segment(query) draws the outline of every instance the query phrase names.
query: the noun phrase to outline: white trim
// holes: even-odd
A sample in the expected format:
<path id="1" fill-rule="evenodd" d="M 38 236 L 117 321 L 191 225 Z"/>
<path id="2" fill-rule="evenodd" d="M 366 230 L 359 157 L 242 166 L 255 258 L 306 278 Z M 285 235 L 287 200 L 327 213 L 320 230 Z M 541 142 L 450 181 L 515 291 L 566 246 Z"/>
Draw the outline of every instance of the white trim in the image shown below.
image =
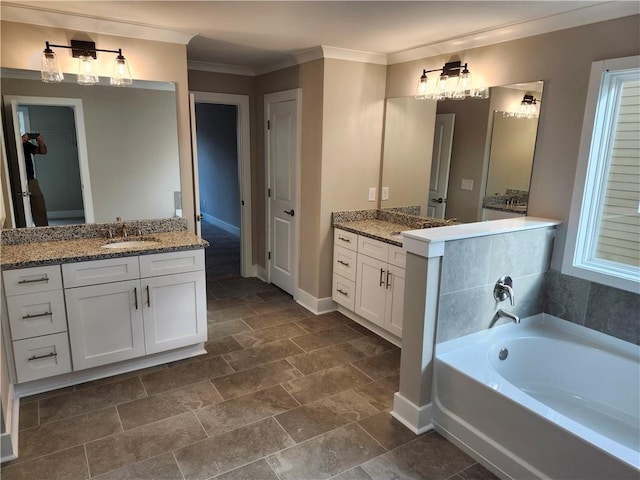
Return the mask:
<path id="1" fill-rule="evenodd" d="M 301 158 L 302 136 L 302 88 L 297 88 L 284 91 L 269 93 L 264 95 L 264 122 L 263 126 L 264 130 L 264 157 L 266 162 L 265 194 L 270 187 L 269 143 L 269 131 L 267 128 L 270 112 L 269 104 L 290 101 L 296 101 L 296 156 L 295 160 L 296 166 L 296 172 L 295 211 L 300 212 L 301 193 Z M 271 249 L 271 201 L 267 196 L 265 210 L 266 214 L 265 225 L 266 230 L 265 255 L 265 267 L 267 278 L 267 282 L 270 283 L 270 261 L 268 257 L 268 253 Z M 300 221 L 295 221 L 295 229 L 293 243 L 296 249 L 293 271 L 293 288 L 294 292 L 293 297 L 296 301 L 299 290 L 298 287 L 298 270 L 300 262 L 299 254 L 300 252 L 299 244 L 300 234 Z"/>
<path id="2" fill-rule="evenodd" d="M 203 219 L 212 224 L 233 235 L 240 237 L 241 233 L 240 228 L 234 225 L 228 223 L 212 215 L 206 213 L 202 213 Z"/>
<path id="3" fill-rule="evenodd" d="M 252 250 L 252 201 L 251 178 L 251 152 L 250 123 L 250 101 L 248 95 L 193 91 L 194 103 L 206 103 L 230 105 L 235 105 L 238 109 L 238 128 L 237 132 L 238 152 L 238 172 L 240 196 L 240 201 L 245 203 L 241 207 L 240 231 L 241 243 L 241 273 L 243 277 L 251 276 L 250 272 L 253 271 Z M 193 144 L 194 156 L 197 162 L 197 146 Z M 199 188 L 196 182 L 195 189 Z M 195 209 L 200 209 L 198 204 Z M 195 108 L 193 114 L 195 120 Z M 194 171 L 198 166 L 194 165 Z"/>
<path id="4" fill-rule="evenodd" d="M 21 4 L 20 5 L 3 2 L 2 7 L 2 20 L 7 21 L 53 27 L 84 32 L 90 32 L 102 34 L 186 45 L 198 32 L 187 32 L 140 23 L 108 19 L 84 14 L 64 12 L 55 9 Z M 49 5 L 55 5 L 54 1 Z"/>
<path id="5" fill-rule="evenodd" d="M 393 409 L 390 414 L 417 435 L 421 434 L 433 429 L 432 417 L 433 407 L 431 403 L 419 407 L 407 399 L 398 392 L 394 393 L 394 400 Z"/>
<path id="6" fill-rule="evenodd" d="M 216 63 L 212 63 L 203 61 L 188 60 L 187 65 L 188 70 L 198 71 L 202 71 L 235 75 L 250 76 L 256 76 L 256 71 L 250 67 L 238 65 L 232 65 Z"/>
<path id="7" fill-rule="evenodd" d="M 28 188 L 26 177 L 24 154 L 21 146 L 21 138 L 17 113 L 17 105 L 40 105 L 69 107 L 73 109 L 76 132 L 77 151 L 78 157 L 83 203 L 85 223 L 94 223 L 94 213 L 88 157 L 88 153 L 82 99 L 73 98 L 43 97 L 32 96 L 6 95 L 3 101 L 11 103 L 15 139 L 18 157 L 20 177 L 22 182 L 21 189 Z M 25 203 L 25 218 L 27 226 L 31 226 L 32 220 L 30 209 L 26 208 L 27 199 Z"/>
<path id="8" fill-rule="evenodd" d="M 581 138 L 574 182 L 571 206 L 562 260 L 561 273 L 632 292 L 638 293 L 640 282 L 606 273 L 602 270 L 598 271 L 591 269 L 586 264 L 576 265 L 583 260 L 578 259 L 578 254 L 581 217 L 586 221 L 588 216 L 584 211 L 585 207 L 585 199 L 589 200 L 594 194 L 592 186 L 587 184 L 587 180 L 594 133 L 599 105 L 602 74 L 609 70 L 621 70 L 631 68 L 638 68 L 640 61 L 640 55 L 594 62 L 593 61 L 591 70 Z"/>
<path id="9" fill-rule="evenodd" d="M 337 310 L 337 304 L 333 301 L 331 297 L 317 298 L 302 289 L 298 289 L 298 292 L 296 298 L 297 303 L 316 315 L 332 312 Z"/>
<path id="10" fill-rule="evenodd" d="M 264 282 L 267 283 L 269 282 L 268 277 L 267 271 L 266 270 L 263 266 L 256 264 L 254 264 L 255 274 L 255 276 Z"/>
<path id="11" fill-rule="evenodd" d="M 7 418 L 6 431 L 0 437 L 0 464 L 18 458 L 19 432 L 19 411 L 20 399 L 15 394 L 14 389 L 14 385 L 10 383 L 8 389 L 8 394 L 7 398 L 9 399 L 6 418 Z"/>
<path id="12" fill-rule="evenodd" d="M 326 46 L 322 45 L 322 49 L 324 58 L 336 59 L 375 64 L 382 65 L 387 65 L 387 55 L 379 53 L 355 50 Z"/>
<path id="13" fill-rule="evenodd" d="M 8 166 L 8 159 L 4 134 L 4 129 L 0 129 L 0 154 L 2 155 L 3 165 L 2 165 L 5 182 L 0 186 L 0 190 L 5 192 L 9 203 L 3 206 L 4 198 L 0 198 L 0 203 L 3 207 L 1 214 L 5 217 L 0 224 L 0 230 L 2 229 L 7 218 L 9 219 L 9 228 L 16 228 L 15 221 L 15 214 L 13 200 L 13 196 L 10 181 Z"/>

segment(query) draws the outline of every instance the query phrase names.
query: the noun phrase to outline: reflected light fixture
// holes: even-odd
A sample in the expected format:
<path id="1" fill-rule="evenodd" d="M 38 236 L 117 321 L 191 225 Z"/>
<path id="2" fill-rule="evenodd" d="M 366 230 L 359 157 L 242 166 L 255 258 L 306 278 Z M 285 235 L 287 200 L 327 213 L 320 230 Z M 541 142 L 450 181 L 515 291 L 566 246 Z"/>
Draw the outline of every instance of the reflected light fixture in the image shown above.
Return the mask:
<path id="1" fill-rule="evenodd" d="M 468 97 L 479 98 L 488 98 L 488 90 L 485 88 L 473 88 L 472 76 L 467 63 L 463 64 L 459 61 L 446 62 L 442 68 L 428 70 L 424 69 L 418 83 L 415 97 L 418 99 L 430 99 L 441 100 L 450 99 L 461 100 Z M 434 72 L 441 72 L 437 79 L 430 81 L 427 74 Z"/>
<path id="2" fill-rule="evenodd" d="M 123 55 L 121 49 L 115 50 L 99 49 L 95 47 L 95 42 L 75 40 L 71 40 L 71 45 L 55 45 L 46 40 L 46 46 L 42 55 L 42 63 L 41 78 L 44 83 L 61 82 L 64 78 L 56 55 L 52 48 L 63 48 L 72 50 L 72 56 L 79 59 L 78 70 L 77 83 L 81 85 L 92 85 L 99 82 L 99 78 L 95 63 L 97 56 L 97 52 L 117 53 L 114 63 L 110 84 L 116 86 L 127 86 L 132 84 L 132 80 L 128 63 Z"/>
<path id="3" fill-rule="evenodd" d="M 518 116 L 522 118 L 538 118 L 538 111 L 537 102 L 540 101 L 533 96 L 529 94 L 525 94 L 521 102 L 519 115 Z"/>

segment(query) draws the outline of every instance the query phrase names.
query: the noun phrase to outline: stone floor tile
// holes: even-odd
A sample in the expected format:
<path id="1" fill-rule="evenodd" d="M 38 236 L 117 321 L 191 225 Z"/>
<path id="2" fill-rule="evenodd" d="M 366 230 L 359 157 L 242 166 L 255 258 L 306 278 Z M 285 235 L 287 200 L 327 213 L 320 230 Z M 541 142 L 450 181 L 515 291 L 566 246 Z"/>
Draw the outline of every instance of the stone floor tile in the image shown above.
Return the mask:
<path id="1" fill-rule="evenodd" d="M 242 467 L 237 468 L 214 478 L 217 480 L 280 480 L 275 473 L 263 458 Z"/>
<path id="2" fill-rule="evenodd" d="M 357 467 L 337 475 L 331 478 L 331 480 L 372 480 L 370 476 L 362 469 L 363 468 L 359 466 Z"/>
<path id="3" fill-rule="evenodd" d="M 97 480 L 182 480 L 183 477 L 175 459 L 171 453 L 167 453 L 162 455 L 127 466 L 93 478 Z"/>
<path id="4" fill-rule="evenodd" d="M 21 401 L 19 409 L 19 430 L 35 427 L 39 425 L 39 421 L 38 402 L 35 402 L 24 404 L 23 405 Z"/>
<path id="5" fill-rule="evenodd" d="M 378 411 L 352 390 L 351 390 L 290 410 L 274 417 L 287 432 L 293 440 L 299 443 L 342 426 L 368 417 L 377 413 Z"/>
<path id="6" fill-rule="evenodd" d="M 284 311 L 289 310 L 298 314 L 298 318 L 300 318 L 311 315 L 311 313 L 303 307 L 298 304 L 291 298 L 281 298 L 268 301 L 264 301 L 260 303 L 251 304 L 252 309 L 256 312 L 257 315 L 269 315 Z"/>
<path id="7" fill-rule="evenodd" d="M 387 412 L 381 412 L 376 415 L 374 415 L 359 421 L 358 424 L 382 445 L 385 449 L 390 450 L 416 439 L 416 435 Z"/>
<path id="8" fill-rule="evenodd" d="M 363 430 L 355 424 L 351 424 L 332 431 L 267 457 L 267 461 L 279 477 L 283 480 L 313 479 L 318 480 L 326 479 L 363 463 L 383 453 L 386 451 Z"/>
<path id="9" fill-rule="evenodd" d="M 126 430 L 201 408 L 222 401 L 221 397 L 209 380 L 149 397 L 122 404 L 117 407 L 123 427 Z"/>
<path id="10" fill-rule="evenodd" d="M 363 469 L 375 480 L 394 478 L 401 480 L 417 479 L 434 480 L 446 479 L 451 476 L 475 463 L 470 457 L 436 433 L 430 433 L 363 464 Z"/>
<path id="11" fill-rule="evenodd" d="M 307 317 L 296 321 L 297 324 L 304 329 L 306 333 L 315 333 L 326 329 L 352 325 L 354 322 L 338 312 L 333 312 L 316 316 Z"/>
<path id="12" fill-rule="evenodd" d="M 177 416 L 116 434 L 102 439 L 87 443 L 86 448 L 90 472 L 93 477 L 180 448 L 206 438 L 206 433 L 192 411 Z"/>
<path id="13" fill-rule="evenodd" d="M 376 335 L 367 335 L 369 336 L 364 336 L 349 342 L 353 347 L 364 353 L 365 356 L 372 356 L 380 354 L 390 350 L 400 350 L 399 348 L 386 340 Z"/>
<path id="14" fill-rule="evenodd" d="M 379 410 L 384 411 L 391 411 L 393 407 L 394 395 L 399 389 L 399 375 L 395 375 L 381 379 L 371 383 L 357 387 L 354 390 Z"/>
<path id="15" fill-rule="evenodd" d="M 63 450 L 25 462 L 1 467 L 0 476 L 4 480 L 81 480 L 90 478 L 86 460 L 84 447 L 80 445 L 69 449 Z"/>
<path id="16" fill-rule="evenodd" d="M 256 330 L 246 331 L 234 335 L 234 338 L 245 348 L 253 347 L 296 336 L 304 335 L 306 332 L 299 327 L 296 323 L 292 322 L 288 323 Z"/>
<path id="17" fill-rule="evenodd" d="M 400 368 L 400 360 L 401 354 L 400 350 L 391 350 L 384 353 L 353 362 L 351 364 L 373 379 L 377 380 L 394 375 L 399 374 Z"/>
<path id="18" fill-rule="evenodd" d="M 498 480 L 498 477 L 481 465 L 477 463 L 473 465 L 458 473 L 459 476 L 464 480 Z"/>
<path id="19" fill-rule="evenodd" d="M 301 373 L 285 360 L 279 360 L 274 362 L 224 376 L 211 380 L 224 399 L 228 399 L 242 395 L 285 382 L 301 377 Z"/>
<path id="20" fill-rule="evenodd" d="M 262 304 L 261 304 L 251 306 L 256 312 L 253 316 L 245 318 L 244 322 L 248 324 L 252 329 L 257 330 L 264 328 L 271 327 L 288 323 L 298 319 L 303 318 L 310 313 L 299 306 L 290 307 L 290 306 L 276 311 L 268 312 L 264 312 L 260 311 Z"/>
<path id="21" fill-rule="evenodd" d="M 246 331 L 251 330 L 247 324 L 240 319 L 235 319 L 224 322 L 214 323 L 208 323 L 208 341 L 225 337 Z"/>
<path id="22" fill-rule="evenodd" d="M 234 370 L 220 357 L 214 357 L 177 366 L 161 371 L 142 376 L 141 379 L 145 389 L 149 395 L 153 395 L 184 386 L 200 382 L 230 373 Z"/>
<path id="23" fill-rule="evenodd" d="M 306 375 L 322 370 L 346 364 L 364 357 L 364 353 L 354 347 L 349 342 L 337 345 L 328 347 L 311 352 L 289 358 L 288 361 L 294 365 L 299 370 Z"/>
<path id="24" fill-rule="evenodd" d="M 21 398 L 20 403 L 25 404 L 50 398 L 57 396 L 66 394 L 72 392 L 76 390 L 75 386 L 66 387 L 50 391 Z"/>
<path id="25" fill-rule="evenodd" d="M 33 458 L 48 454 L 120 432 L 122 428 L 115 406 L 104 409 L 59 421 L 46 424 L 20 432 L 18 439 L 19 443 L 19 456 L 16 462 L 21 462 Z"/>
<path id="26" fill-rule="evenodd" d="M 350 365 L 345 365 L 322 371 L 294 380 L 289 381 L 282 386 L 299 402 L 303 404 L 318 400 L 349 389 L 371 382 L 371 379 L 355 368 Z"/>
<path id="27" fill-rule="evenodd" d="M 318 332 L 296 337 L 292 339 L 296 344 L 308 352 L 333 345 L 350 341 L 361 336 L 361 334 L 346 326 L 342 326 Z"/>
<path id="28" fill-rule="evenodd" d="M 299 354 L 304 352 L 290 340 L 286 339 L 241 350 L 224 355 L 223 357 L 235 371 L 239 371 L 285 358 L 290 356 Z"/>
<path id="29" fill-rule="evenodd" d="M 159 365 L 137 370 L 132 371 L 117 375 L 106 377 L 99 379 L 79 384 L 75 386 L 76 390 L 81 390 L 86 388 L 90 388 L 95 386 L 118 382 L 125 379 L 136 377 L 168 368 L 167 363 Z"/>
<path id="30" fill-rule="evenodd" d="M 197 410 L 196 415 L 209 435 L 217 434 L 232 430 L 253 422 L 296 408 L 300 406 L 281 386 L 277 385 Z"/>
<path id="31" fill-rule="evenodd" d="M 140 398 L 146 397 L 146 393 L 138 377 L 132 377 L 111 383 L 89 387 L 51 398 L 39 401 L 40 424 L 44 424 L 101 409 L 110 406 Z"/>
<path id="32" fill-rule="evenodd" d="M 241 428 L 214 436 L 181 449 L 175 452 L 175 456 L 186 480 L 204 480 L 234 469 L 292 445 L 292 441 L 272 417 Z"/>
<path id="33" fill-rule="evenodd" d="M 236 319 L 240 319 L 248 317 L 255 315 L 255 311 L 251 309 L 248 305 L 241 305 L 232 307 L 222 310 L 208 311 L 207 316 L 208 322 L 213 323 L 220 323 L 225 322 Z"/>

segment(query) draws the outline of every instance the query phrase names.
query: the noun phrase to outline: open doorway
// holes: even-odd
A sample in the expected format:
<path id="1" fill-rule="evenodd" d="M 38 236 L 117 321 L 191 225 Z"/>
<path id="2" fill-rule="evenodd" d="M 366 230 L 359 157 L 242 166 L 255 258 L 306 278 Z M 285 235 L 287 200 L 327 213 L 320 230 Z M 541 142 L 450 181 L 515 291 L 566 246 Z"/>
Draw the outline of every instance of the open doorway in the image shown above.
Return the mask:
<path id="1" fill-rule="evenodd" d="M 212 245 L 206 250 L 206 262 L 207 280 L 212 281 L 252 275 L 251 258 L 250 204 L 248 96 L 202 93 L 193 93 L 192 105 L 194 166 L 196 189 L 196 209 L 199 234 Z"/>

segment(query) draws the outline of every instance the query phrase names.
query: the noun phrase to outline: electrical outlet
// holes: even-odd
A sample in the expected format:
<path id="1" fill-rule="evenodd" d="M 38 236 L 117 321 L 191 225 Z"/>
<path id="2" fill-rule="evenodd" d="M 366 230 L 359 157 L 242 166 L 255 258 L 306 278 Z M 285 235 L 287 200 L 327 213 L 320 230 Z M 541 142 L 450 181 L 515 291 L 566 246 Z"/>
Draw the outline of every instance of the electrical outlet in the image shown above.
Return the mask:
<path id="1" fill-rule="evenodd" d="M 389 187 L 382 187 L 381 194 L 381 200 L 388 200 L 389 198 Z"/>
<path id="2" fill-rule="evenodd" d="M 376 197 L 376 188 L 374 187 L 370 187 L 369 190 L 368 197 L 368 201 L 375 201 Z"/>
<path id="3" fill-rule="evenodd" d="M 462 179 L 461 185 L 461 189 L 466 190 L 473 190 L 473 183 L 474 183 L 472 179 Z"/>

